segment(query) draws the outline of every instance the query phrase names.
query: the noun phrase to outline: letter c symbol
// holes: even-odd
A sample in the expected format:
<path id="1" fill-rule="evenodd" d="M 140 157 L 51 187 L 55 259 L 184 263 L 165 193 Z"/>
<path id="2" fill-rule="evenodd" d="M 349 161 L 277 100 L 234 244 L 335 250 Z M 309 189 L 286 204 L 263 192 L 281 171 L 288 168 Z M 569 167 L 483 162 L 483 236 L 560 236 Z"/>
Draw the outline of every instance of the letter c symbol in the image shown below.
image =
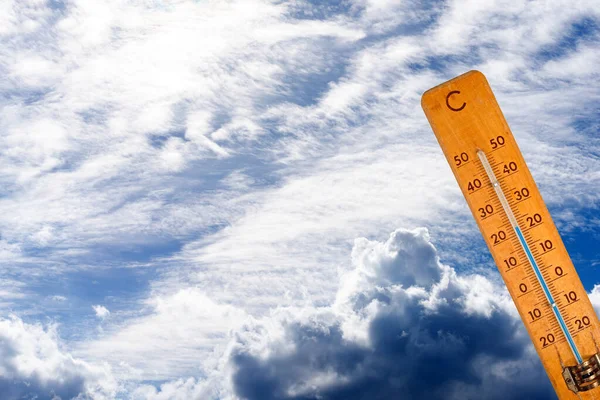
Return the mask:
<path id="1" fill-rule="evenodd" d="M 452 91 L 450 92 L 449 92 L 446 98 L 446 103 L 447 107 L 453 111 L 457 112 L 462 110 L 465 108 L 466 104 L 465 101 L 459 108 L 455 108 L 450 105 L 449 102 L 450 97 L 454 94 L 460 94 L 460 91 Z"/>

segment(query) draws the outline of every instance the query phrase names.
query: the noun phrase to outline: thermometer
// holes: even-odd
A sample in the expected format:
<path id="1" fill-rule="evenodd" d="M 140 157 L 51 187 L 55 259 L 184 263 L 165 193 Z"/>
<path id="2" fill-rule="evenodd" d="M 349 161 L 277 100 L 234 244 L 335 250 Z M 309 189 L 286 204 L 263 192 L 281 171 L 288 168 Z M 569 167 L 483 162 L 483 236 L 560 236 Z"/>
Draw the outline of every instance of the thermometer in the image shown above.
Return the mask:
<path id="1" fill-rule="evenodd" d="M 509 291 L 559 399 L 600 399 L 600 323 L 521 153 L 484 75 L 477 71 L 471 71 L 427 91 L 422 98 L 422 106 L 481 232 Z"/>

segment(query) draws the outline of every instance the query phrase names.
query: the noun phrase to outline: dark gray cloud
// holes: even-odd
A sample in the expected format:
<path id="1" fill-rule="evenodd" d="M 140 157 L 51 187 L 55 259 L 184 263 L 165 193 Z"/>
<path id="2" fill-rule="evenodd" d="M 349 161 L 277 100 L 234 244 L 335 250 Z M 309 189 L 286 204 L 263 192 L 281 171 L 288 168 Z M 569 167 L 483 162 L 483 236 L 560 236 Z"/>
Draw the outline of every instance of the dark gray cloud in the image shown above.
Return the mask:
<path id="1" fill-rule="evenodd" d="M 232 381 L 236 394 L 243 399 L 346 399 L 547 399 L 556 396 L 505 291 L 484 277 L 475 275 L 458 276 L 453 269 L 441 264 L 425 230 L 397 230 L 385 244 L 358 239 L 353 252 L 354 269 L 343 277 L 336 303 L 332 307 L 309 310 L 290 310 L 282 316 L 275 316 L 281 332 L 277 334 L 267 325 L 250 326 L 240 334 L 231 356 L 234 371 Z"/>

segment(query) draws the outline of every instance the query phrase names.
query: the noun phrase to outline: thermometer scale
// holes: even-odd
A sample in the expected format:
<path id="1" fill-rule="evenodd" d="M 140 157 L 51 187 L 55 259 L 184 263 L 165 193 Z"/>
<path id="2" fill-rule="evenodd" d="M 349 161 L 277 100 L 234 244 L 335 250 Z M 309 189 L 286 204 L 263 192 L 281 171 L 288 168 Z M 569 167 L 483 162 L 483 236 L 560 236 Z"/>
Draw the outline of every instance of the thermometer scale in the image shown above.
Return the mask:
<path id="1" fill-rule="evenodd" d="M 427 91 L 422 98 L 422 106 L 509 291 L 559 399 L 600 399 L 600 323 L 521 153 L 484 75 L 477 71 L 471 71 Z"/>

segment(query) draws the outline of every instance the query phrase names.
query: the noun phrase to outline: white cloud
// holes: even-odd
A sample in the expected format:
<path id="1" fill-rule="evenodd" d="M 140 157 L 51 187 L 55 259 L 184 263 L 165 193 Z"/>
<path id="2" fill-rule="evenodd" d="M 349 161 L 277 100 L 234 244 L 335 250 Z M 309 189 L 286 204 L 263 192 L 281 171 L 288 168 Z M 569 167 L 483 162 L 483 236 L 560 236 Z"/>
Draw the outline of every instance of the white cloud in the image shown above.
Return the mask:
<path id="1" fill-rule="evenodd" d="M 592 79 L 597 75 L 597 71 L 591 66 L 597 65 L 600 60 L 600 49 L 596 46 L 583 45 L 563 58 L 556 60 L 552 60 L 544 65 L 545 72 L 552 77 L 558 79 L 585 81 Z"/>
<path id="2" fill-rule="evenodd" d="M 100 305 L 93 305 L 92 307 L 95 313 L 96 317 L 97 317 L 102 320 L 103 320 L 109 316 L 110 315 L 110 311 L 104 306 Z"/>
<path id="3" fill-rule="evenodd" d="M 211 353 L 222 351 L 220 347 L 226 344 L 229 330 L 234 329 L 245 321 L 247 314 L 242 310 L 230 305 L 217 303 L 196 289 L 183 289 L 172 295 L 153 298 L 146 305 L 146 315 L 129 321 L 115 332 L 111 332 L 77 350 L 77 354 L 83 357 L 97 360 L 110 359 L 115 370 L 121 377 L 134 380 L 151 380 L 158 381 L 172 379 L 192 373 L 197 373 L 198 369 L 209 370 L 213 367 Z M 150 350 L 154 357 L 147 357 Z M 104 329 L 110 331 L 110 327 Z"/>
<path id="4" fill-rule="evenodd" d="M 110 369 L 107 365 L 92 365 L 81 360 L 73 357 L 62 349 L 58 337 L 56 325 L 49 325 L 45 328 L 38 324 L 28 324 L 14 316 L 10 318 L 0 318 L 0 386 L 3 398 L 8 400 L 26 398 L 49 398 L 53 396 L 64 399 L 81 398 L 77 396 L 90 396 L 97 400 L 113 399 L 119 389 L 117 382 L 112 375 Z"/>
<path id="5" fill-rule="evenodd" d="M 13 307 L 11 307 L 16 300 L 25 299 L 27 298 L 28 292 L 26 288 L 27 285 L 23 282 L 17 280 L 6 278 L 0 278 L 0 309 L 7 309 L 9 310 Z"/>
<path id="6" fill-rule="evenodd" d="M 189 400 L 193 399 L 214 400 L 234 400 L 233 396 L 223 393 L 217 385 L 213 383 L 205 381 L 198 381 L 193 378 L 191 378 L 168 382 L 163 384 L 159 388 L 149 385 L 141 385 L 134 389 L 130 397 L 135 400 Z"/>
<path id="7" fill-rule="evenodd" d="M 7 133 L 3 140 L 3 182 L 16 190 L 0 204 L 10 216 L 2 221 L 3 235 L 11 242 L 32 246 L 67 243 L 69 248 L 86 248 L 100 242 L 122 244 L 129 240 L 137 243 L 156 228 L 152 223 L 163 206 L 162 202 L 148 203 L 143 200 L 149 188 L 162 189 L 175 185 L 170 174 L 180 173 L 200 159 L 226 158 L 237 153 L 233 140 L 253 140 L 265 133 L 257 115 L 270 100 L 287 94 L 286 76 L 306 77 L 319 70 L 333 58 L 319 42 L 324 39 L 347 43 L 364 37 L 361 30 L 347 27 L 343 21 L 296 21 L 288 19 L 286 6 L 265 1 L 219 2 L 175 2 L 168 6 L 146 3 L 129 3 L 115 0 L 92 6 L 84 1 L 75 1 L 53 9 L 49 3 L 12 3 L 8 6 L 17 16 L 7 13 L 10 20 L 34 13 L 45 29 L 35 41 L 15 30 L 5 33 L 16 37 L 0 56 L 13 77 L 2 90 L 18 93 L 14 101 L 5 100 L 0 117 L 0 128 Z M 191 205 L 172 204 L 170 214 L 158 218 L 171 218 Z M 198 221 L 191 225 L 200 231 L 204 225 Z M 194 196 L 182 199 L 183 203 L 195 202 Z M 130 214 L 119 212 L 124 202 Z M 14 259 L 20 259 L 20 253 L 6 253 Z M 141 204 L 130 204 L 133 198 L 140 198 Z M 66 253 L 55 253 L 62 260 Z"/>

